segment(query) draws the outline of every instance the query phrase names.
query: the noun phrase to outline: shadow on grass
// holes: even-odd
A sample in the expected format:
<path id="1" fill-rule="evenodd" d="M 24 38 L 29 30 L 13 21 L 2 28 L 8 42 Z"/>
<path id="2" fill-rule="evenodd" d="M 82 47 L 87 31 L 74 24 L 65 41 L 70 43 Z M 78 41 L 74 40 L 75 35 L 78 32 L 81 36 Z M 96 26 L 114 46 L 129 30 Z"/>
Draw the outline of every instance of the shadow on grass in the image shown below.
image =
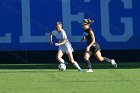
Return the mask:
<path id="1" fill-rule="evenodd" d="M 51 63 L 53 64 L 0 64 L 0 69 L 57 69 L 57 65 L 59 64 Z M 123 63 L 118 63 L 118 69 L 139 69 L 140 67 L 140 62 L 121 62 Z M 96 69 L 113 69 L 113 66 L 111 64 L 107 63 L 101 63 L 97 62 L 99 63 L 92 63 L 92 67 Z M 67 67 L 67 69 L 75 69 L 75 68 L 72 64 L 68 64 Z M 80 63 L 80 65 L 82 69 L 86 69 L 86 67 L 84 63 Z"/>

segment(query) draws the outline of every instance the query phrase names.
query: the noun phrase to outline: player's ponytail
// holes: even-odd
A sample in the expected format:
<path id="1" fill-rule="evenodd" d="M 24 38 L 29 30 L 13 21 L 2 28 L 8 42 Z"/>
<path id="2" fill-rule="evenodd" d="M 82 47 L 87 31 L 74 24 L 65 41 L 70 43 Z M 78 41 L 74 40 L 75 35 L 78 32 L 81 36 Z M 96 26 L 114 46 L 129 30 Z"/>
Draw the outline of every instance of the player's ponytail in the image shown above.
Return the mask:
<path id="1" fill-rule="evenodd" d="M 94 20 L 88 19 L 88 23 L 90 24 L 94 22 Z"/>

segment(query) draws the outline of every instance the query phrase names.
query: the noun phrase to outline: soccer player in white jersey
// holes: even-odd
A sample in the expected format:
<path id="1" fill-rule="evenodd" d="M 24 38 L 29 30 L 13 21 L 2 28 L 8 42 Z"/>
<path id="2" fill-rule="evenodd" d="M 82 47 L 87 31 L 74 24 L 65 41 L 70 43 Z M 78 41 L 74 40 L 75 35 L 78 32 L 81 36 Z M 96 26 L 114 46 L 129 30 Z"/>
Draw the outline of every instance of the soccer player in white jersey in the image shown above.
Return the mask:
<path id="1" fill-rule="evenodd" d="M 58 46 L 58 50 L 57 57 L 58 62 L 62 63 L 66 63 L 65 62 L 62 58 L 62 57 L 64 54 L 65 52 L 67 54 L 70 61 L 79 71 L 83 71 L 82 70 L 79 65 L 74 59 L 73 56 L 73 52 L 72 54 L 73 50 L 73 49 L 70 43 L 67 38 L 67 36 L 65 32 L 62 27 L 62 23 L 61 22 L 57 22 L 56 25 L 56 30 L 52 31 L 50 34 L 50 45 L 53 45 L 52 36 L 55 36 L 58 40 L 60 42 L 56 43 L 55 42 L 55 46 Z"/>

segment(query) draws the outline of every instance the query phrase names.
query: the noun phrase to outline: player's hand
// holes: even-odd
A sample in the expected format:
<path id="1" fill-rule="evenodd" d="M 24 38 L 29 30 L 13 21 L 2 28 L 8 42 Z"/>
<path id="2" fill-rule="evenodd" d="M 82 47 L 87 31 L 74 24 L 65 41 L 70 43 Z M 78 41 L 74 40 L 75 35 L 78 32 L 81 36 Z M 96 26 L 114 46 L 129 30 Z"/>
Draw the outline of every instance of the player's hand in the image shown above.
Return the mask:
<path id="1" fill-rule="evenodd" d="M 55 43 L 55 46 L 59 46 L 59 43 Z"/>
<path id="2" fill-rule="evenodd" d="M 53 45 L 53 42 L 50 42 L 50 45 Z"/>
<path id="3" fill-rule="evenodd" d="M 88 45 L 86 48 L 86 51 L 90 51 L 90 47 Z"/>

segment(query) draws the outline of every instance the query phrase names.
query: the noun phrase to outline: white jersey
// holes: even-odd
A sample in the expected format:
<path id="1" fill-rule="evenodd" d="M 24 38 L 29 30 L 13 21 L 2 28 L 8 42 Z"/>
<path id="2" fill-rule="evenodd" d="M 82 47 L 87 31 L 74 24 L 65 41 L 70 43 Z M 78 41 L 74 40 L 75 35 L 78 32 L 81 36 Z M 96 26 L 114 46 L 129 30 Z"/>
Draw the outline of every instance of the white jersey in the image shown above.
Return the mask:
<path id="1" fill-rule="evenodd" d="M 56 30 L 52 31 L 52 35 L 54 35 L 57 39 L 59 42 L 59 43 L 65 39 L 66 40 L 65 44 L 64 44 L 58 47 L 60 48 L 57 50 L 62 50 L 60 51 L 68 53 L 73 52 L 73 48 L 72 48 L 70 43 L 67 38 L 67 36 L 64 30 L 62 29 L 63 30 L 59 32 Z"/>

